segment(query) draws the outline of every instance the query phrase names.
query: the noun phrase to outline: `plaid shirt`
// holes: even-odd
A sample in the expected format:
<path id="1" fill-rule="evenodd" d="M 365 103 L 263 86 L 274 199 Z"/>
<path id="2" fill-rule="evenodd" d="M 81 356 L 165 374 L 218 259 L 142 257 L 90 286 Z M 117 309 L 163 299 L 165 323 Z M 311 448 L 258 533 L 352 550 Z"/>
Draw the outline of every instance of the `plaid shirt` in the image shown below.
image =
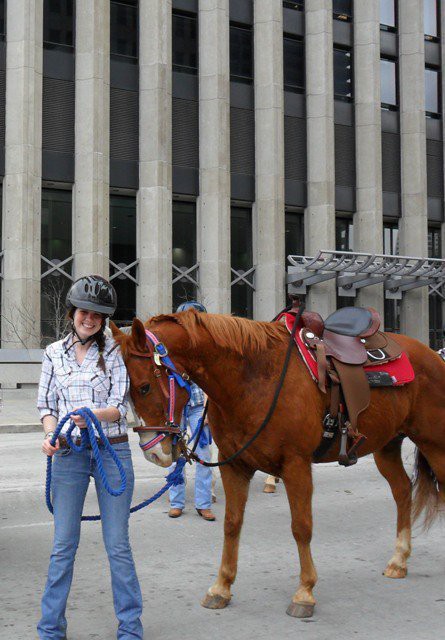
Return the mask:
<path id="1" fill-rule="evenodd" d="M 190 407 L 196 407 L 194 406 L 204 405 L 204 394 L 200 387 L 195 383 L 191 382 L 190 387 L 190 398 L 188 403 Z"/>
<path id="2" fill-rule="evenodd" d="M 103 354 L 106 372 L 104 373 L 97 363 L 99 355 L 97 343 L 93 343 L 88 350 L 82 365 L 78 364 L 75 355 L 75 347 L 68 349 L 72 338 L 72 333 L 62 340 L 50 344 L 46 349 L 43 357 L 37 405 L 42 420 L 45 415 L 53 415 L 58 421 L 73 409 L 85 406 L 91 409 L 106 408 L 112 406 L 118 408 L 121 418 L 115 422 L 102 422 L 101 425 L 107 438 L 127 433 L 126 413 L 128 408 L 127 401 L 129 382 L 127 371 L 117 345 L 112 338 L 107 337 Z M 77 427 L 72 432 L 73 437 L 81 434 Z M 69 421 L 64 426 L 62 433 L 66 432 L 69 427 Z"/>

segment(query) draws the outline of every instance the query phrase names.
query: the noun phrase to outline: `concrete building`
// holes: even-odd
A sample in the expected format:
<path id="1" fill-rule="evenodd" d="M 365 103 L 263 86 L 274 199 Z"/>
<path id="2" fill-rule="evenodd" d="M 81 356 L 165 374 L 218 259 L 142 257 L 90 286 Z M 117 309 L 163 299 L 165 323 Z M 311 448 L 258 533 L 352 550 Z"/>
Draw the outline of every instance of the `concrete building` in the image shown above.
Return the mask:
<path id="1" fill-rule="evenodd" d="M 122 0 L 0 0 L 0 172 L 2 176 L 1 293 L 1 353 L 38 348 L 56 335 L 62 320 L 64 295 L 72 280 L 93 271 L 112 278 L 119 296 L 118 321 L 169 311 L 186 298 L 197 297 L 211 310 L 269 320 L 286 304 L 286 255 L 314 256 L 320 249 L 442 258 L 444 195 L 443 81 L 445 13 L 437 0 Z M 326 315 L 342 304 L 372 305 L 381 311 L 388 329 L 404 331 L 437 347 L 442 337 L 442 289 L 424 286 L 391 298 L 382 282 L 357 289 L 355 297 L 346 297 L 334 277 L 306 288 L 309 305 Z"/>

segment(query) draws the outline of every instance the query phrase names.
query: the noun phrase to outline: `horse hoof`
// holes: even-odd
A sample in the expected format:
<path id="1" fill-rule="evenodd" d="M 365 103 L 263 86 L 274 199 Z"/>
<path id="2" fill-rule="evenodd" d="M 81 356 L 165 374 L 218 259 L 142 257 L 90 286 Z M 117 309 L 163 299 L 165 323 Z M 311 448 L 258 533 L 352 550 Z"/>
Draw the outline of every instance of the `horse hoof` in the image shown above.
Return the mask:
<path id="1" fill-rule="evenodd" d="M 388 565 L 384 572 L 383 573 L 384 576 L 393 579 L 401 579 L 406 577 L 407 573 L 407 569 L 406 567 L 404 568 L 399 566 L 393 565 Z"/>
<path id="2" fill-rule="evenodd" d="M 201 605 L 205 608 L 216 610 L 225 608 L 230 602 L 230 598 L 226 598 L 218 594 L 214 595 L 207 593 L 203 600 L 201 601 Z"/>
<path id="3" fill-rule="evenodd" d="M 265 484 L 263 490 L 264 493 L 274 493 L 276 492 L 276 488 L 274 485 L 270 484 Z"/>
<path id="4" fill-rule="evenodd" d="M 291 602 L 286 611 L 287 615 L 298 618 L 309 618 L 313 616 L 314 609 L 315 605 L 310 603 L 300 602 L 294 603 L 296 602 Z"/>

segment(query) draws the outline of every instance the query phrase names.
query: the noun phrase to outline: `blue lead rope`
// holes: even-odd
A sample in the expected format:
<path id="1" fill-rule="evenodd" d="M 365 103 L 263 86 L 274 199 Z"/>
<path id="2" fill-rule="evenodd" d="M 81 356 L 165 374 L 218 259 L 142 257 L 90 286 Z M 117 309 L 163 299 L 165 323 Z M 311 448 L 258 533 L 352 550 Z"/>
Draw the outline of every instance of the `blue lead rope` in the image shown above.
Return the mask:
<path id="1" fill-rule="evenodd" d="M 125 471 L 119 458 L 104 433 L 99 420 L 89 408 L 85 407 L 69 413 L 59 422 L 50 443 L 54 446 L 61 430 L 67 421 L 74 415 L 82 415 L 88 428 L 81 430 L 81 442 L 78 446 L 73 442 L 71 434 L 76 426 L 73 421 L 65 435 L 68 444 L 75 452 L 80 452 L 91 446 L 103 485 L 109 494 L 116 497 L 120 496 L 125 491 L 127 480 Z M 135 512 L 147 506 L 156 500 L 172 486 L 185 483 L 182 472 L 186 461 L 182 456 L 177 462 L 175 468 L 166 478 L 166 485 L 152 497 L 131 508 L 130 513 Z M 94 427 L 106 448 L 109 452 L 119 471 L 121 482 L 119 489 L 115 490 L 109 484 L 103 465 Z M 50 513 L 54 513 L 51 501 L 52 456 L 47 456 L 47 462 L 45 492 L 46 503 Z M 101 515 L 95 516 L 82 516 L 81 521 L 100 521 Z"/>

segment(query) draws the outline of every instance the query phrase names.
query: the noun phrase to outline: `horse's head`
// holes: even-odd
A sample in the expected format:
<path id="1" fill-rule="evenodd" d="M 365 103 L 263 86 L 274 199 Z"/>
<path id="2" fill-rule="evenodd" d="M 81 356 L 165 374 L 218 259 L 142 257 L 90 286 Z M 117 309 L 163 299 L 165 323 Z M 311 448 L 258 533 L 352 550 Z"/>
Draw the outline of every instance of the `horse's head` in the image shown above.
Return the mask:
<path id="1" fill-rule="evenodd" d="M 133 429 L 139 434 L 141 448 L 147 460 L 163 467 L 168 467 L 180 456 L 176 442 L 178 427 L 183 409 L 188 399 L 188 392 L 181 384 L 182 380 L 180 374 L 169 378 L 169 371 L 148 337 L 144 326 L 141 321 L 134 318 L 130 333 L 123 333 L 111 322 L 111 328 L 115 339 L 120 345 L 130 380 L 130 394 L 133 407 L 140 424 Z"/>

